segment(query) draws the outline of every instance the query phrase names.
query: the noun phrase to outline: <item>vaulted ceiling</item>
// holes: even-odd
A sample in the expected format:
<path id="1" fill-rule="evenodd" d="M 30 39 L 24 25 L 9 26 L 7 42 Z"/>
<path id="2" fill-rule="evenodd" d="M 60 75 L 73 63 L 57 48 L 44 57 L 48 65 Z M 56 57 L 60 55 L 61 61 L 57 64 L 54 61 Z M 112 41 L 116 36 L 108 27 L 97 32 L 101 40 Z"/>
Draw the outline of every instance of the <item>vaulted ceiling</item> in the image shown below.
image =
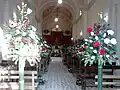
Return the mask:
<path id="1" fill-rule="evenodd" d="M 85 8 L 83 7 L 87 4 L 85 3 L 89 0 L 63 0 L 63 3 L 60 5 L 58 5 L 57 0 L 26 0 L 30 3 L 32 3 L 33 8 L 34 6 L 37 21 L 41 23 L 43 31 L 45 29 L 50 29 L 50 30 L 54 28 L 55 28 L 56 24 L 58 24 L 61 29 L 64 30 L 71 30 L 71 29 L 73 25 L 73 23 L 76 19 L 79 14 L 80 9 Z M 59 18 L 59 19 L 58 23 L 55 23 L 54 20 L 56 16 L 57 14 Z"/>

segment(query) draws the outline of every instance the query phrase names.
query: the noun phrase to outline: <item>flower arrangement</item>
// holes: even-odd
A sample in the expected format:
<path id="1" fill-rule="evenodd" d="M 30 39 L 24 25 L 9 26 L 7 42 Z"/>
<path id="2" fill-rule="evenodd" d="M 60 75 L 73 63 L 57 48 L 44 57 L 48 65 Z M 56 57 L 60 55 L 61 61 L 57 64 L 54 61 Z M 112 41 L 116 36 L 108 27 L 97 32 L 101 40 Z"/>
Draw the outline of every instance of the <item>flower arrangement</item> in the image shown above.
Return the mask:
<path id="1" fill-rule="evenodd" d="M 118 60 L 118 58 L 116 54 L 116 46 L 117 42 L 113 35 L 114 35 L 114 32 L 110 26 L 111 25 L 106 23 L 108 22 L 102 21 L 102 24 L 101 22 L 97 23 L 95 23 L 93 28 L 91 27 L 88 28 L 87 31 L 89 34 L 90 35 L 88 39 L 85 39 L 85 43 L 81 46 L 84 46 L 85 47 L 85 51 L 86 53 L 84 58 L 82 59 L 85 63 L 86 66 L 88 64 L 91 65 L 94 63 L 97 63 L 99 58 L 101 58 L 102 65 L 103 64 L 105 64 L 107 62 L 111 63 L 115 60 Z"/>
<path id="2" fill-rule="evenodd" d="M 4 25 L 3 29 L 5 40 L 7 47 L 8 51 L 6 55 L 5 54 L 6 59 L 10 59 L 16 62 L 14 63 L 17 64 L 19 67 L 19 76 L 20 76 L 19 80 L 20 84 L 19 88 L 20 90 L 24 90 L 24 69 L 26 61 L 28 61 L 31 66 L 38 64 L 38 61 L 39 63 L 41 58 L 40 56 L 41 52 L 41 48 L 40 43 L 41 45 L 40 39 L 36 33 L 36 28 L 30 24 L 30 21 L 28 17 L 27 17 L 30 13 L 31 15 L 32 10 L 29 8 L 27 8 L 27 3 L 26 5 L 23 1 L 21 7 L 18 5 L 17 6 L 17 13 L 14 12 L 13 15 L 13 20 L 10 19 L 8 24 Z"/>

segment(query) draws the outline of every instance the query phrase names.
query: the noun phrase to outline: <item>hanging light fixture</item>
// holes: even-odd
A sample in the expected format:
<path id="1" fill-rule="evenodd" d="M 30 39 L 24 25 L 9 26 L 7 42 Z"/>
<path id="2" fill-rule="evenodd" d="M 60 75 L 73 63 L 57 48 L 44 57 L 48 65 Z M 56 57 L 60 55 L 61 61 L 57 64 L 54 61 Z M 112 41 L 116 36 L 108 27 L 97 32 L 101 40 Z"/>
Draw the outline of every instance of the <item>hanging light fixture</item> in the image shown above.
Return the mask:
<path id="1" fill-rule="evenodd" d="M 56 25 L 56 28 L 59 28 L 59 25 Z"/>
<path id="2" fill-rule="evenodd" d="M 83 34 L 82 30 L 80 33 L 80 36 L 84 35 Z"/>
<path id="3" fill-rule="evenodd" d="M 62 4 L 62 0 L 58 0 L 58 4 Z"/>
<path id="4" fill-rule="evenodd" d="M 57 22 L 58 22 L 58 17 L 56 17 L 54 21 Z"/>
<path id="5" fill-rule="evenodd" d="M 58 7 L 56 10 L 57 14 L 54 20 L 56 22 L 58 22 Z"/>

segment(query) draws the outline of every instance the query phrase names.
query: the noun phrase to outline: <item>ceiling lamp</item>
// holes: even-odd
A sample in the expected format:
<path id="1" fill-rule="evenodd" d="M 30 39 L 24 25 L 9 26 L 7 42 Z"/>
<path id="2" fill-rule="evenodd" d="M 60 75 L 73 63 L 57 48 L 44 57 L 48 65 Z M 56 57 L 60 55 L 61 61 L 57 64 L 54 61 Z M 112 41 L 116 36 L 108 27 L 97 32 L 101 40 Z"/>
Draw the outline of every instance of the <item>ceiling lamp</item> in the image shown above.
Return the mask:
<path id="1" fill-rule="evenodd" d="M 71 39 L 73 42 L 73 37 Z"/>
<path id="2" fill-rule="evenodd" d="M 80 9 L 80 17 L 82 15 L 82 11 Z"/>
<path id="3" fill-rule="evenodd" d="M 62 4 L 62 0 L 58 0 L 58 4 Z"/>
<path id="4" fill-rule="evenodd" d="M 56 25 L 56 28 L 59 28 L 59 25 Z"/>
<path id="5" fill-rule="evenodd" d="M 81 37 L 83 34 L 81 30 L 80 35 Z"/>
<path id="6" fill-rule="evenodd" d="M 58 18 L 54 18 L 56 19 L 53 21 L 58 22 Z"/>

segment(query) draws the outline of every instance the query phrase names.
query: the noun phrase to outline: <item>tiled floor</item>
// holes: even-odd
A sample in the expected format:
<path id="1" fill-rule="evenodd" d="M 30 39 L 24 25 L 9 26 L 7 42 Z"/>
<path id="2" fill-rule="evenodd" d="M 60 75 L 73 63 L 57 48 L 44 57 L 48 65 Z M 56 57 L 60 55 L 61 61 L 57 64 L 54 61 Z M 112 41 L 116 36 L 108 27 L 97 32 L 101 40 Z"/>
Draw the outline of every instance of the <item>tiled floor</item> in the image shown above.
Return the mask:
<path id="1" fill-rule="evenodd" d="M 46 81 L 46 84 L 42 86 L 39 87 L 39 90 L 81 90 L 81 87 L 76 85 L 76 83 L 75 85 L 76 79 L 72 76 L 73 75 L 66 70 L 68 70 L 62 63 L 62 59 L 58 57 L 56 58 L 52 58 L 52 61 L 49 67 L 49 68 L 48 72 L 43 75 L 43 77 Z"/>

